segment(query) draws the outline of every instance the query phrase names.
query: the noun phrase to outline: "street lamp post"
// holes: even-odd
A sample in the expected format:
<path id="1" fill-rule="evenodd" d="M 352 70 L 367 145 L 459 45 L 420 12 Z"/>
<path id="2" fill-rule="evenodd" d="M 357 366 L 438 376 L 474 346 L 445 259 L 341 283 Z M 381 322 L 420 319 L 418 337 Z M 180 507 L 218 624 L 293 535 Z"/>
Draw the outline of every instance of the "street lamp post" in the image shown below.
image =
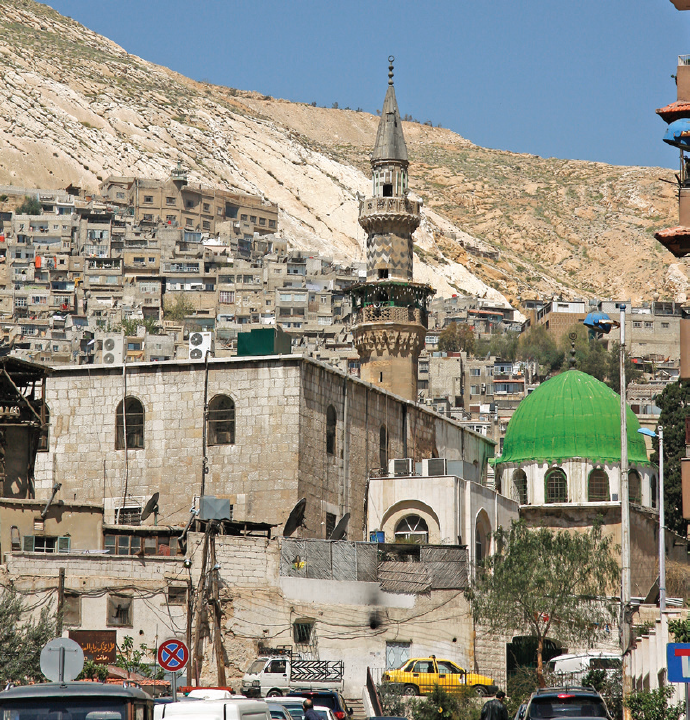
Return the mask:
<path id="1" fill-rule="evenodd" d="M 656 432 L 643 428 L 638 429 L 638 432 L 649 437 L 658 437 L 659 443 L 659 477 L 658 492 L 659 514 L 659 593 L 660 611 L 663 613 L 666 609 L 666 592 L 665 551 L 665 512 L 664 503 L 663 444 L 663 427 L 658 426 Z"/>

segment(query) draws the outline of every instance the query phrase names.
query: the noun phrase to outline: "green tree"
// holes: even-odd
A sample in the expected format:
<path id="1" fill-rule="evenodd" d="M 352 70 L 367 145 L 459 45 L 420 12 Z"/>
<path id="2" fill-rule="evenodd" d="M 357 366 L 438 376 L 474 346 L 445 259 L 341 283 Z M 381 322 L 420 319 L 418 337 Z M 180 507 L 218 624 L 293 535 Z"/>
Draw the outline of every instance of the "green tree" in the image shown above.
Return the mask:
<path id="1" fill-rule="evenodd" d="M 687 521 L 683 519 L 681 480 L 681 458 L 685 456 L 685 420 L 690 411 L 690 380 L 682 380 L 667 384 L 663 391 L 656 399 L 656 405 L 662 410 L 658 421 L 664 430 L 664 468 L 665 518 L 666 526 L 671 530 L 685 537 L 687 525 Z M 654 452 L 650 459 L 658 465 L 658 438 L 653 438 Z"/>
<path id="2" fill-rule="evenodd" d="M 622 675 L 622 668 L 614 670 L 592 669 L 582 678 L 582 685 L 592 687 L 602 695 L 611 716 L 615 720 L 623 720 Z"/>
<path id="3" fill-rule="evenodd" d="M 536 362 L 544 371 L 544 375 L 549 375 L 562 365 L 564 354 L 558 348 L 555 341 L 543 325 L 533 327 L 521 336 L 518 345 L 518 357 L 524 360 Z"/>
<path id="4" fill-rule="evenodd" d="M 155 656 L 155 648 L 150 648 L 146 643 L 140 643 L 139 648 L 135 648 L 132 636 L 125 636 L 121 645 L 118 649 L 115 665 L 124 669 L 129 673 L 134 672 L 149 677 L 155 677 L 159 679 L 163 674 L 162 669 L 158 669 L 158 673 L 154 673 L 154 666 L 152 661 Z"/>
<path id="5" fill-rule="evenodd" d="M 465 351 L 470 355 L 474 348 L 475 342 L 474 331 L 465 323 L 461 323 L 451 322 L 440 334 L 438 348 L 440 352 L 458 352 Z"/>
<path id="6" fill-rule="evenodd" d="M 413 720 L 457 720 L 460 715 L 461 701 L 453 695 L 451 695 L 438 685 L 435 685 L 432 691 L 426 697 L 424 701 L 416 702 L 412 709 L 412 714 Z"/>
<path id="7" fill-rule="evenodd" d="M 20 206 L 16 210 L 16 214 L 33 215 L 42 215 L 42 207 L 38 199 L 34 197 L 25 196 L 24 200 Z"/>
<path id="8" fill-rule="evenodd" d="M 611 538 L 602 536 L 601 526 L 597 524 L 588 532 L 553 531 L 547 528 L 531 529 L 522 521 L 512 524 L 510 531 L 499 528 L 494 537 L 499 551 L 485 560 L 467 594 L 471 601 L 474 618 L 493 632 L 512 632 L 522 627 L 537 640 L 537 676 L 540 687 L 544 687 L 543 660 L 544 640 L 548 637 L 567 643 L 587 646 L 605 634 L 608 625 L 616 616 L 617 605 L 607 601 L 607 594 L 619 583 L 619 567 L 613 556 Z"/>
<path id="9" fill-rule="evenodd" d="M 690 643 L 690 619 L 684 620 L 669 620 L 668 627 L 669 632 L 673 634 L 676 643 Z"/>
<path id="10" fill-rule="evenodd" d="M 620 394 L 620 343 L 614 342 L 611 346 L 609 353 L 608 367 L 606 383 L 616 392 Z M 625 357 L 626 390 L 631 382 L 635 382 L 642 377 L 643 373 L 641 368 L 634 363 L 629 353 L 626 350 Z"/>
<path id="11" fill-rule="evenodd" d="M 106 665 L 100 664 L 90 660 L 85 660 L 82 671 L 76 680 L 95 680 L 103 682 L 108 678 L 108 669 Z"/>
<path id="12" fill-rule="evenodd" d="M 164 318 L 175 321 L 183 321 L 186 317 L 194 312 L 194 308 L 190 300 L 189 300 L 182 295 L 177 295 L 174 302 L 167 304 L 164 308 Z"/>
<path id="13" fill-rule="evenodd" d="M 626 706 L 630 709 L 632 720 L 677 720 L 685 714 L 685 702 L 674 705 L 669 705 L 670 700 L 674 693 L 674 685 L 667 685 L 655 690 L 632 693 L 626 700 Z"/>
<path id="14" fill-rule="evenodd" d="M 517 359 L 519 342 L 520 337 L 519 333 L 509 332 L 493 334 L 489 343 L 489 353 L 503 360 L 509 361 L 513 361 Z"/>
<path id="15" fill-rule="evenodd" d="M 40 668 L 40 654 L 45 644 L 56 636 L 56 616 L 51 607 L 44 607 L 37 618 L 32 617 L 18 594 L 5 588 L 0 596 L 0 675 L 4 681 L 12 681 L 18 683 L 24 683 L 44 680 Z"/>

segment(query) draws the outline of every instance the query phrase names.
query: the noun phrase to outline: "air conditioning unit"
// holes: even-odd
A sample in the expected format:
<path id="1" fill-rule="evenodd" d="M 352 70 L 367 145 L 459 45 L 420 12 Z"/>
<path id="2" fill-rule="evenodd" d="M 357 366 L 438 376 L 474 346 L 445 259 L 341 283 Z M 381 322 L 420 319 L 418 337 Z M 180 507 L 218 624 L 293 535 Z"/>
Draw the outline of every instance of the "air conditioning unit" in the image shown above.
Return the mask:
<path id="1" fill-rule="evenodd" d="M 422 460 L 422 475 L 426 477 L 441 476 L 447 475 L 447 460 L 444 458 L 431 458 Z"/>
<path id="2" fill-rule="evenodd" d="M 123 363 L 124 353 L 124 337 L 120 334 L 110 334 L 105 336 L 103 340 L 102 361 L 103 364 L 112 365 L 118 365 Z"/>
<path id="3" fill-rule="evenodd" d="M 412 458 L 404 458 L 400 459 L 393 459 L 389 460 L 388 469 L 390 475 L 395 476 L 409 476 L 413 474 L 413 462 Z"/>
<path id="4" fill-rule="evenodd" d="M 205 360 L 206 352 L 213 353 L 213 333 L 209 332 L 192 332 L 189 337 L 189 359 L 194 360 Z"/>

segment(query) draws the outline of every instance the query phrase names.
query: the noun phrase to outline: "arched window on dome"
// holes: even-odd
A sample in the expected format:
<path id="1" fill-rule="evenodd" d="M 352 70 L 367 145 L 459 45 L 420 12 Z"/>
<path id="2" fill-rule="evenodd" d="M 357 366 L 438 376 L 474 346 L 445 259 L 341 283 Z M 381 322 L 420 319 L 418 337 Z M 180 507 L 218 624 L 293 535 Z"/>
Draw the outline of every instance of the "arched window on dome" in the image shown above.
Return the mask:
<path id="1" fill-rule="evenodd" d="M 424 544 L 428 543 L 429 532 L 427 523 L 424 519 L 417 515 L 408 515 L 400 520 L 396 526 L 394 533 L 396 542 Z"/>
<path id="2" fill-rule="evenodd" d="M 588 502 L 608 502 L 610 499 L 609 476 L 603 468 L 595 468 L 590 472 L 588 482 Z"/>
<path id="3" fill-rule="evenodd" d="M 520 468 L 513 473 L 512 480 L 512 499 L 516 501 L 521 505 L 528 505 L 527 478 L 525 471 Z"/>
<path id="4" fill-rule="evenodd" d="M 547 473 L 545 479 L 545 497 L 546 503 L 568 503 L 568 491 L 566 473 L 560 468 L 555 468 Z"/>
<path id="5" fill-rule="evenodd" d="M 658 508 L 658 484 L 656 475 L 653 474 L 650 479 L 650 488 L 651 508 Z"/>
<path id="6" fill-rule="evenodd" d="M 628 474 L 629 497 L 629 501 L 637 504 L 641 504 L 641 478 L 639 474 L 636 470 L 630 470 Z"/>

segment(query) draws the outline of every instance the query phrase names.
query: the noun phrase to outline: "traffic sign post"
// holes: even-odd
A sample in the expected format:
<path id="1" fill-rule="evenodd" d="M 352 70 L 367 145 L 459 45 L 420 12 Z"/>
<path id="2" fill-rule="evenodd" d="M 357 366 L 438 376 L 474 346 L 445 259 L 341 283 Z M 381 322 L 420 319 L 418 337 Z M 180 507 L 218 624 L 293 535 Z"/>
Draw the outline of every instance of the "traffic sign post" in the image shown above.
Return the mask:
<path id="1" fill-rule="evenodd" d="M 685 683 L 686 707 L 690 707 L 690 643 L 667 643 L 667 678 L 669 682 L 680 683 Z"/>
<path id="2" fill-rule="evenodd" d="M 165 641 L 159 646 L 157 656 L 159 665 L 165 670 L 172 673 L 172 694 L 173 702 L 177 702 L 177 672 L 182 670 L 186 665 L 189 659 L 189 651 L 186 645 L 183 641 L 174 638 Z"/>

